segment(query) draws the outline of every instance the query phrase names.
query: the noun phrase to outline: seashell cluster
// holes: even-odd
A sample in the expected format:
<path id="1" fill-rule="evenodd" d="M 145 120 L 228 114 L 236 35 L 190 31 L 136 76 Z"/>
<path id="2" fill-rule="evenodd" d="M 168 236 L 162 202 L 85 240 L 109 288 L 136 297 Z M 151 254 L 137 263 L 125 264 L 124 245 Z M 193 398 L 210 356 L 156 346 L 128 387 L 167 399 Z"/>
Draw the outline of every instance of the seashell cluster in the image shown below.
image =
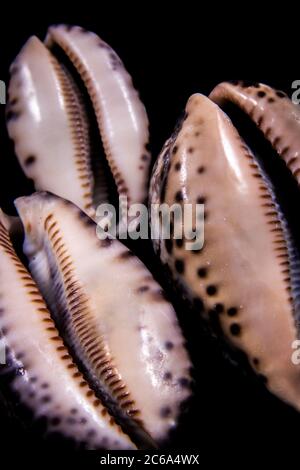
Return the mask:
<path id="1" fill-rule="evenodd" d="M 126 195 L 129 203 L 142 202 L 146 199 L 148 172 L 150 157 L 148 146 L 149 137 L 146 111 L 133 86 L 131 78 L 116 53 L 95 34 L 78 27 L 60 25 L 50 27 L 44 44 L 36 37 L 29 38 L 10 68 L 9 100 L 7 114 L 7 125 L 9 134 L 15 145 L 15 150 L 25 174 L 34 181 L 35 189 L 50 191 L 73 202 L 91 217 L 95 218 L 95 209 L 101 202 L 106 201 L 111 190 L 108 186 L 107 171 L 111 176 L 110 180 L 116 188 L 118 195 Z M 100 153 L 99 145 L 103 146 L 105 154 Z"/>
<path id="2" fill-rule="evenodd" d="M 131 79 L 115 52 L 96 35 L 81 28 L 61 25 L 50 27 L 44 44 L 36 37 L 30 38 L 12 64 L 7 111 L 8 132 L 15 145 L 15 152 L 26 175 L 34 181 L 37 192 L 30 196 L 18 198 L 15 203 L 24 235 L 23 251 L 28 261 L 28 267 L 24 266 L 15 251 L 14 240 L 16 221 L 1 213 L 0 267 L 1 329 L 8 352 L 9 365 L 15 372 L 11 387 L 19 394 L 20 400 L 32 410 L 35 417 L 46 417 L 49 432 L 55 431 L 89 449 L 132 449 L 157 446 L 166 439 L 178 420 L 182 403 L 190 396 L 190 361 L 174 309 L 147 268 L 123 243 L 110 237 L 99 239 L 96 232 L 96 207 L 102 202 L 114 202 L 116 196 L 126 196 L 128 203 L 142 203 L 147 197 L 147 186 L 150 157 L 148 149 L 148 118 Z"/>
<path id="3" fill-rule="evenodd" d="M 156 160 L 148 187 L 150 163 L 148 121 L 146 111 L 122 62 L 112 48 L 95 34 L 76 26 L 57 25 L 50 27 L 43 43 L 36 36 L 29 39 L 12 64 L 6 127 L 15 147 L 15 153 L 26 176 L 34 181 L 36 193 L 15 199 L 18 220 L 0 212 L 0 329 L 8 354 L 7 368 L 14 371 L 11 385 L 23 404 L 30 408 L 36 418 L 46 417 L 48 432 L 57 432 L 88 449 L 131 449 L 154 448 L 164 443 L 178 423 L 182 406 L 191 396 L 191 362 L 174 308 L 153 276 L 139 258 L 118 238 L 97 236 L 97 209 L 102 202 L 116 205 L 119 198 L 121 220 L 128 216 L 130 204 L 148 203 L 157 206 L 191 208 L 191 221 L 171 215 L 169 238 L 158 227 L 162 219 L 151 217 L 151 228 L 160 235 L 152 240 L 154 249 L 174 288 L 207 323 L 212 333 L 227 343 L 232 352 L 241 351 L 255 373 L 277 397 L 300 411 L 300 362 L 292 359 L 295 344 L 299 339 L 299 296 L 300 258 L 296 239 L 263 160 L 249 136 L 244 136 L 237 123 L 229 118 L 233 109 L 247 118 L 269 148 L 267 158 L 284 160 L 287 174 L 300 185 L 300 109 L 284 93 L 259 83 L 235 82 L 219 84 L 208 97 L 197 93 L 189 98 L 183 117 Z M 197 233 L 200 219 L 204 244 L 194 249 L 187 244 L 188 232 Z M 15 235 L 21 229 L 24 240 L 22 253 L 16 248 Z"/>
<path id="4" fill-rule="evenodd" d="M 217 336 L 225 340 L 232 348 L 243 352 L 252 368 L 273 394 L 300 410 L 300 362 L 293 360 L 294 347 L 299 338 L 299 253 L 292 232 L 277 200 L 276 192 L 257 155 L 244 140 L 223 109 L 229 103 L 248 115 L 272 146 L 274 159 L 283 158 L 292 175 L 299 184 L 300 140 L 300 108 L 283 93 L 265 85 L 237 82 L 233 83 L 222 83 L 215 88 L 208 98 L 200 94 L 193 95 L 188 101 L 182 121 L 166 144 L 157 161 L 151 178 L 150 203 L 184 204 L 204 204 L 205 242 L 201 250 L 187 251 L 181 239 L 155 240 L 154 246 L 171 277 L 194 306 L 195 311 L 203 317 Z M 177 229 L 175 219 L 173 231 Z"/>

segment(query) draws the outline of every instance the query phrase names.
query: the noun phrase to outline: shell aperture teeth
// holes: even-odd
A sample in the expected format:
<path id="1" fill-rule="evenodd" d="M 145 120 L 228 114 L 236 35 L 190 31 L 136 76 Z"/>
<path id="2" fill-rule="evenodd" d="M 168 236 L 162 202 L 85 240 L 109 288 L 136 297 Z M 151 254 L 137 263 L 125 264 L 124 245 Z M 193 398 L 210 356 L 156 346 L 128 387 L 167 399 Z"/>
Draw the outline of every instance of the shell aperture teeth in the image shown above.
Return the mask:
<path id="1" fill-rule="evenodd" d="M 46 44 L 56 43 L 63 49 L 77 68 L 87 88 L 93 103 L 106 155 L 120 194 L 127 195 L 129 202 L 143 202 L 147 196 L 147 173 L 150 162 L 150 157 L 147 146 L 149 140 L 147 115 L 129 76 L 122 62 L 110 46 L 93 33 L 86 31 L 79 27 L 69 28 L 63 25 L 49 27 Z"/>
<path id="2" fill-rule="evenodd" d="M 37 193 L 15 201 L 25 233 L 24 247 L 32 277 L 21 262 L 22 256 L 13 240 L 14 234 L 20 234 L 20 220 L 13 221 L 0 211 L 0 329 L 8 351 L 10 364 L 6 371 L 16 370 L 12 385 L 20 394 L 21 401 L 32 409 L 36 417 L 46 416 L 49 431 L 57 431 L 88 448 L 130 449 L 155 447 L 166 439 L 177 423 L 182 405 L 190 396 L 190 362 L 174 310 L 164 297 L 162 290 L 142 263 L 119 242 L 111 238 L 98 240 L 95 223 L 97 206 L 106 201 L 118 208 L 120 196 L 125 196 L 129 205 L 146 201 L 148 171 L 150 163 L 148 121 L 145 109 L 122 62 L 112 48 L 95 34 L 77 26 L 55 25 L 49 28 L 44 44 L 36 36 L 29 39 L 12 65 L 6 114 L 8 130 L 24 173 L 33 180 Z M 292 361 L 293 345 L 299 337 L 300 301 L 300 266 L 298 221 L 289 220 L 290 205 L 281 198 L 287 182 L 292 187 L 288 197 L 294 203 L 300 194 L 299 109 L 284 93 L 261 83 L 240 81 L 220 83 L 208 97 L 195 93 L 189 100 L 183 117 L 164 146 L 154 167 L 150 185 L 150 203 L 196 207 L 204 203 L 204 246 L 194 251 L 186 249 L 187 233 L 179 241 L 175 235 L 178 223 L 173 218 L 170 238 L 153 240 L 155 250 L 176 285 L 215 333 L 245 355 L 253 369 L 272 393 L 300 410 L 299 383 L 299 365 Z M 121 202 L 120 213 L 125 215 L 126 204 Z M 253 140 L 253 128 L 261 135 Z M 193 232 L 195 217 L 188 231 Z M 102 223 L 111 223 L 104 216 Z"/>
<path id="3" fill-rule="evenodd" d="M 300 258 L 299 254 L 300 234 L 297 214 L 294 207 L 300 202 L 300 190 L 299 181 L 297 177 L 299 144 L 298 126 L 299 106 L 292 102 L 283 91 L 274 89 L 262 83 L 250 83 L 242 81 L 234 83 L 221 83 L 213 90 L 210 96 L 230 117 L 254 153 L 257 162 L 265 183 L 268 187 L 273 199 L 272 203 L 265 201 L 266 212 L 275 211 L 278 215 L 284 234 L 285 242 L 277 240 L 277 251 L 283 251 L 283 243 L 287 247 L 289 262 L 289 271 L 286 275 L 293 302 L 295 323 L 299 332 L 299 318 L 300 314 L 298 298 L 299 294 L 299 268 Z"/>
<path id="4" fill-rule="evenodd" d="M 130 422 L 136 430 L 158 442 L 165 440 L 177 421 L 181 403 L 190 396 L 190 361 L 184 346 L 184 341 L 172 306 L 165 300 L 160 288 L 144 265 L 126 248 L 119 241 L 110 239 L 99 240 L 96 235 L 96 224 L 82 214 L 76 206 L 49 193 L 35 193 L 34 195 L 16 200 L 16 206 L 24 225 L 25 233 L 24 252 L 28 243 L 34 244 L 34 239 L 40 237 L 44 240 L 33 257 L 29 251 L 29 263 L 30 269 L 49 306 L 60 331 L 77 361 L 82 365 L 93 386 L 112 409 L 127 431 L 126 423 Z M 27 221 L 33 218 L 32 231 L 26 232 Z"/>
<path id="5" fill-rule="evenodd" d="M 163 262 L 167 264 L 174 280 L 184 287 L 186 293 L 198 311 L 210 324 L 217 327 L 216 331 L 232 345 L 246 354 L 249 362 L 259 376 L 263 377 L 269 389 L 285 401 L 300 409 L 300 398 L 298 390 L 299 370 L 292 360 L 292 345 L 297 336 L 294 300 L 291 295 L 293 276 L 299 278 L 299 262 L 292 263 L 292 248 L 288 231 L 272 191 L 272 186 L 264 174 L 249 147 L 245 144 L 227 116 L 214 102 L 202 95 L 193 95 L 187 103 L 185 119 L 157 160 L 151 179 L 150 202 L 173 204 L 179 192 L 185 195 L 185 202 L 195 206 L 199 200 L 205 201 L 205 240 L 203 248 L 198 252 L 191 252 L 184 249 L 184 245 L 162 240 L 154 245 Z M 211 94 L 214 100 L 221 104 L 225 92 L 221 88 Z"/>
<path id="6" fill-rule="evenodd" d="M 21 402 L 32 410 L 35 418 L 46 417 L 48 432 L 59 432 L 64 436 L 84 445 L 87 449 L 99 449 L 108 447 L 114 449 L 135 449 L 135 445 L 131 441 L 122 431 L 88 385 L 72 360 L 56 328 L 44 301 L 39 292 L 35 283 L 19 259 L 12 245 L 4 216 L 0 213 L 0 304 L 1 311 L 0 328 L 4 337 L 9 358 L 13 362 L 8 366 L 15 369 L 17 373 L 12 376 L 12 389 L 18 393 Z"/>
<path id="7" fill-rule="evenodd" d="M 236 83 L 230 83 L 224 82 L 216 86 L 210 95 L 211 99 L 221 106 L 229 102 L 240 108 L 249 116 L 262 132 L 267 140 L 271 143 L 279 156 L 283 159 L 295 178 L 299 185 L 300 181 L 299 135 L 300 125 L 300 110 L 299 105 L 294 103 L 284 92 L 274 89 L 267 85 L 260 83 L 251 84 L 240 81 Z"/>
<path id="8" fill-rule="evenodd" d="M 68 28 L 62 25 L 49 28 L 45 46 L 37 37 L 30 38 L 22 49 L 11 67 L 11 78 L 9 88 L 9 102 L 7 108 L 7 125 L 10 137 L 14 140 L 16 153 L 26 175 L 34 181 L 36 189 L 50 191 L 72 201 L 94 219 L 96 206 L 102 202 L 112 202 L 116 205 L 115 200 L 118 195 L 126 195 L 129 203 L 143 202 L 147 195 L 147 184 L 150 155 L 146 148 L 149 139 L 147 114 L 132 84 L 131 78 L 113 50 L 97 36 L 78 27 Z"/>

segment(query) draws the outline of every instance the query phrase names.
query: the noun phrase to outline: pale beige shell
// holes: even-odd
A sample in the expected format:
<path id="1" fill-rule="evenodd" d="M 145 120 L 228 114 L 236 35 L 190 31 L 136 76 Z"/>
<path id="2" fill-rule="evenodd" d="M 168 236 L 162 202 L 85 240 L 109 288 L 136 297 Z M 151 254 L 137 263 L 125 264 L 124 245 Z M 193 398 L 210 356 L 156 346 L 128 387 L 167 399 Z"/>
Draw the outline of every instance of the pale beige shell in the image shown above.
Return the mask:
<path id="1" fill-rule="evenodd" d="M 61 433 L 65 437 L 74 439 L 78 443 L 84 443 L 87 449 L 135 449 L 136 447 L 116 423 L 102 403 L 95 395 L 73 361 L 59 334 L 42 297 L 35 283 L 17 256 L 10 240 L 8 219 L 0 211 L 0 327 L 7 350 L 7 359 L 15 370 L 15 376 L 12 383 L 12 387 L 19 395 L 21 403 L 26 404 L 32 411 L 35 418 L 47 417 L 48 431 Z"/>
<path id="2" fill-rule="evenodd" d="M 291 289 L 291 268 L 288 251 L 287 235 L 269 186 L 249 149 L 242 140 L 229 119 L 217 105 L 203 95 L 193 95 L 187 103 L 185 117 L 174 136 L 168 141 L 157 162 L 152 177 L 150 195 L 150 202 L 172 204 L 176 201 L 183 204 L 205 203 L 205 240 L 203 249 L 196 251 L 187 251 L 182 240 L 160 240 L 154 245 L 163 262 L 167 264 L 172 275 L 179 283 L 198 311 L 235 347 L 243 351 L 252 367 L 264 380 L 270 390 L 284 400 L 300 409 L 300 366 L 292 361 L 294 342 L 297 338 L 296 320 Z M 278 122 L 284 121 L 289 108 L 290 120 L 295 120 L 290 133 L 286 132 L 291 151 L 294 156 L 299 148 L 299 136 L 294 132 L 298 123 L 291 104 L 285 104 L 281 115 L 274 113 Z M 225 91 L 233 96 L 232 86 L 225 85 L 212 92 L 212 98 L 221 103 Z M 245 97 L 244 106 L 252 104 L 255 98 Z M 259 114 L 260 102 L 253 112 Z M 280 129 L 284 129 L 286 124 L 281 123 Z M 242 91 L 238 97 L 242 102 Z"/>
<path id="3" fill-rule="evenodd" d="M 96 234 L 96 225 L 72 204 L 47 193 L 37 193 L 31 196 L 17 199 L 16 206 L 24 225 L 26 235 L 24 249 L 30 261 L 30 269 L 48 303 L 57 322 L 78 359 L 82 362 L 97 388 L 114 402 L 118 414 L 127 416 L 155 440 L 160 441 L 166 438 L 171 428 L 176 425 L 181 403 L 190 396 L 190 369 L 191 365 L 173 307 L 167 302 L 161 289 L 150 273 L 138 258 L 117 240 L 108 239 L 99 240 Z"/>

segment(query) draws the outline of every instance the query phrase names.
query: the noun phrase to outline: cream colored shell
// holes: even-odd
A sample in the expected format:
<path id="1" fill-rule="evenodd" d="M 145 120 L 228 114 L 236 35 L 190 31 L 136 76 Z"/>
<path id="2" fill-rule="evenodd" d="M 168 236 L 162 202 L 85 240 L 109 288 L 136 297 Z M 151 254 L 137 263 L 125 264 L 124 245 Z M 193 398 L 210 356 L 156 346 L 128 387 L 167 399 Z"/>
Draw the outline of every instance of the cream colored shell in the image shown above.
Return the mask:
<path id="1" fill-rule="evenodd" d="M 67 340 L 79 358 L 93 377 L 97 386 L 114 401 L 119 413 L 125 413 L 155 440 L 163 440 L 176 424 L 181 404 L 190 394 L 190 380 L 189 371 L 191 364 L 184 346 L 184 342 L 173 307 L 166 301 L 160 288 L 144 265 L 124 246 L 116 240 L 99 240 L 96 235 L 96 225 L 74 206 L 61 199 L 45 193 L 37 193 L 31 196 L 17 199 L 16 205 L 24 225 L 26 236 L 24 249 L 30 261 L 30 268 Z"/>
<path id="2" fill-rule="evenodd" d="M 33 180 L 36 189 L 50 191 L 75 203 L 90 216 L 95 218 L 96 205 L 101 202 L 107 202 L 107 188 L 102 173 L 103 164 L 102 159 L 106 158 L 116 184 L 119 195 L 126 196 L 129 204 L 143 202 L 147 195 L 148 170 L 150 162 L 150 155 L 147 148 L 149 138 L 147 114 L 129 75 L 115 52 L 96 35 L 81 28 L 60 25 L 49 28 L 45 46 L 37 37 L 30 38 L 20 52 L 11 67 L 11 78 L 9 86 L 9 100 L 7 108 L 7 125 L 9 134 L 15 144 L 15 152 L 26 175 Z M 94 159 L 99 159 L 99 164 L 96 170 L 97 175 L 93 175 L 91 161 L 91 145 L 89 133 L 89 117 L 77 84 L 65 66 L 61 64 L 52 52 L 53 46 L 61 48 L 77 70 L 90 97 L 94 110 L 106 156 L 95 154 Z M 93 200 L 96 192 L 98 194 L 97 201 Z"/>
<path id="3" fill-rule="evenodd" d="M 150 199 L 152 203 L 165 202 L 171 205 L 177 200 L 195 205 L 200 202 L 205 204 L 205 240 L 203 249 L 199 251 L 188 251 L 174 240 L 161 240 L 155 245 L 163 262 L 167 263 L 174 279 L 178 280 L 199 312 L 209 321 L 218 327 L 218 333 L 224 335 L 231 344 L 245 353 L 251 365 L 266 382 L 270 390 L 300 410 L 300 366 L 292 363 L 293 343 L 297 336 L 291 293 L 290 268 L 284 231 L 268 186 L 260 172 L 250 150 L 243 142 L 227 116 L 222 112 L 220 108 L 206 97 L 197 94 L 192 96 L 187 103 L 185 118 L 176 133 L 167 143 L 158 160 L 152 176 Z"/>
<path id="4" fill-rule="evenodd" d="M 16 368 L 16 374 L 12 384 L 14 391 L 18 393 L 22 403 L 27 405 L 33 412 L 35 418 L 46 417 L 49 432 L 59 432 L 65 436 L 85 445 L 89 449 L 103 448 L 112 449 L 135 449 L 135 445 L 131 441 L 122 431 L 83 378 L 77 367 L 73 362 L 55 326 L 43 299 L 40 294 L 35 283 L 18 258 L 10 241 L 8 230 L 8 222 L 4 215 L 0 212 L 0 328 L 6 345 L 8 366 Z"/>

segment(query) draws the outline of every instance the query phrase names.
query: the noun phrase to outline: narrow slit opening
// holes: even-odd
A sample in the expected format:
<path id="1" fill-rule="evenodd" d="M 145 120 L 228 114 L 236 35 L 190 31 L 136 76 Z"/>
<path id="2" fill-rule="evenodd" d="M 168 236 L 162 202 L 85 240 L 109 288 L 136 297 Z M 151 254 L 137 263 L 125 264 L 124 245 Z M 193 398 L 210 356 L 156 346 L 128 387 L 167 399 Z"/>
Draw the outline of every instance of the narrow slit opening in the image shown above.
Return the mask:
<path id="1" fill-rule="evenodd" d="M 117 187 L 106 157 L 93 105 L 87 89 L 81 78 L 79 73 L 67 55 L 60 46 L 55 44 L 51 46 L 50 51 L 53 55 L 72 82 L 70 85 L 77 94 L 82 106 L 82 113 L 86 122 L 86 128 L 87 132 L 86 139 L 90 154 L 89 157 L 89 165 L 91 173 L 93 177 L 93 184 L 92 193 L 93 207 L 96 209 L 98 205 L 104 202 L 110 202 L 115 208 L 118 216 L 119 197 Z"/>
<path id="2" fill-rule="evenodd" d="M 294 302 L 294 311 L 297 328 L 300 334 L 299 326 L 300 314 L 300 227 L 298 214 L 300 205 L 300 189 L 296 180 L 284 161 L 273 147 L 271 143 L 263 134 L 250 117 L 235 105 L 231 103 L 227 102 L 222 104 L 223 111 L 229 116 L 240 135 L 252 152 L 273 198 L 276 203 L 279 217 L 283 222 L 283 231 L 287 244 L 290 266 L 292 294 Z"/>

